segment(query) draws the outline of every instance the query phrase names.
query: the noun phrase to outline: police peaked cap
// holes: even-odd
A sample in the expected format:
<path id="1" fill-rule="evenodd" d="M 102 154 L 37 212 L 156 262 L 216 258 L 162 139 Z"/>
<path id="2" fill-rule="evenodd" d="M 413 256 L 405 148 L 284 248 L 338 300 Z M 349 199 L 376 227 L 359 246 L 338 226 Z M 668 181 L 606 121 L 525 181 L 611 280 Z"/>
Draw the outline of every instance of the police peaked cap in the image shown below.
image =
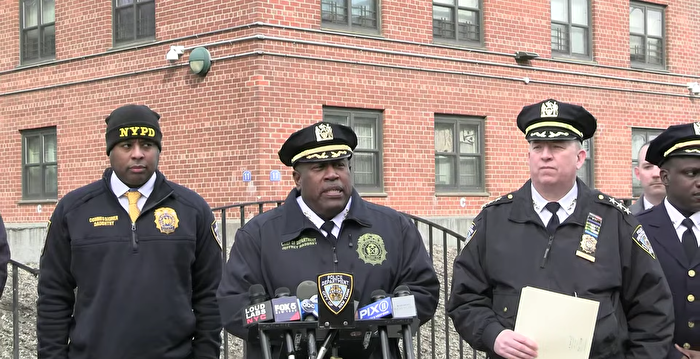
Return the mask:
<path id="1" fill-rule="evenodd" d="M 287 166 L 293 166 L 297 163 L 302 162 L 314 162 L 331 161 L 346 158 L 350 158 L 357 144 L 357 137 L 353 130 L 347 126 L 326 122 L 320 122 L 304 128 L 290 135 L 281 148 L 278 153 L 281 162 Z"/>
<path id="2" fill-rule="evenodd" d="M 597 122 L 594 116 L 581 106 L 562 102 L 553 99 L 549 99 L 541 102 L 523 107 L 517 118 L 517 127 L 525 134 L 528 141 L 556 140 L 577 140 L 581 142 L 592 137 L 597 129 Z"/>
<path id="3" fill-rule="evenodd" d="M 661 166 L 669 157 L 680 156 L 700 156 L 700 122 L 677 125 L 673 125 L 664 130 L 660 135 L 650 142 L 646 156 L 646 160 L 654 165 Z"/>

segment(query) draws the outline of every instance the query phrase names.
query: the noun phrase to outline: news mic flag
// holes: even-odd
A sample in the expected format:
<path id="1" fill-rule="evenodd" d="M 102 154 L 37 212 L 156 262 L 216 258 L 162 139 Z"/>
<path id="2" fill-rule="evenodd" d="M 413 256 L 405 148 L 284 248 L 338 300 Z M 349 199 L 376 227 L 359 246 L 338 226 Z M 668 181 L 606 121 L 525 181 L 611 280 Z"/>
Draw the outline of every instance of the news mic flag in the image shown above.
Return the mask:
<path id="1" fill-rule="evenodd" d="M 245 326 L 250 326 L 256 323 L 263 322 L 268 322 L 274 320 L 273 311 L 270 301 L 266 301 L 266 294 L 262 285 L 258 284 L 253 284 L 249 289 L 250 305 L 244 308 L 243 322 Z"/>

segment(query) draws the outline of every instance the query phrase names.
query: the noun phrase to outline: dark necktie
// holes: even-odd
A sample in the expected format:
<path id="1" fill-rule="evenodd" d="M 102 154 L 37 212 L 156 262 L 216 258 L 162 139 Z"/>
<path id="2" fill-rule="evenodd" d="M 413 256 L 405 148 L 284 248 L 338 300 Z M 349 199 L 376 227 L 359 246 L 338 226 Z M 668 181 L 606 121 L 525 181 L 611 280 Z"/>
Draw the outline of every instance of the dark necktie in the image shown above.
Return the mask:
<path id="1" fill-rule="evenodd" d="M 332 231 L 335 225 L 333 221 L 326 221 L 320 228 L 327 232 L 326 238 L 330 239 L 334 244 L 337 240 L 337 239 L 332 233 Z"/>
<path id="2" fill-rule="evenodd" d="M 693 259 L 698 249 L 698 245 L 696 237 L 692 229 L 693 225 L 694 225 L 692 219 L 686 218 L 681 222 L 687 229 L 682 236 L 682 244 L 685 250 L 687 256 L 689 260 Z"/>
<path id="3" fill-rule="evenodd" d="M 554 234 L 556 229 L 559 226 L 560 222 L 557 213 L 558 209 L 559 211 L 560 205 L 558 202 L 550 202 L 545 205 L 545 208 L 551 212 L 552 216 L 548 223 L 546 227 L 549 234 L 552 235 Z"/>

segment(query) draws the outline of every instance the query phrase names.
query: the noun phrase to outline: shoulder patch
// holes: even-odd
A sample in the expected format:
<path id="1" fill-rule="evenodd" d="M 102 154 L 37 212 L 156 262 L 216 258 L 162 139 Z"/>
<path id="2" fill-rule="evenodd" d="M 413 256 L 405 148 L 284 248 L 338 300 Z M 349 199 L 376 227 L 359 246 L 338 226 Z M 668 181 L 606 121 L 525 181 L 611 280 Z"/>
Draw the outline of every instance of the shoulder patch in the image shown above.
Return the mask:
<path id="1" fill-rule="evenodd" d="M 625 206 L 623 202 L 612 197 L 611 197 L 599 192 L 596 197 L 596 201 L 616 208 L 620 211 L 628 215 L 631 215 L 631 212 L 628 207 Z"/>
<path id="2" fill-rule="evenodd" d="M 649 254 L 652 258 L 656 259 L 655 253 L 651 244 L 641 225 L 638 225 L 633 232 L 632 237 L 636 244 Z"/>
<path id="3" fill-rule="evenodd" d="M 500 196 L 491 201 L 488 202 L 483 205 L 482 204 L 481 210 L 488 207 L 493 205 L 497 205 L 505 203 L 508 203 L 512 201 L 514 197 L 512 193 L 505 196 Z"/>
<path id="4" fill-rule="evenodd" d="M 472 222 L 466 236 L 466 241 L 470 241 L 476 233 L 476 217 Z"/>
<path id="5" fill-rule="evenodd" d="M 221 250 L 223 250 L 223 247 L 217 222 L 215 219 L 210 226 L 212 234 L 218 245 Z"/>

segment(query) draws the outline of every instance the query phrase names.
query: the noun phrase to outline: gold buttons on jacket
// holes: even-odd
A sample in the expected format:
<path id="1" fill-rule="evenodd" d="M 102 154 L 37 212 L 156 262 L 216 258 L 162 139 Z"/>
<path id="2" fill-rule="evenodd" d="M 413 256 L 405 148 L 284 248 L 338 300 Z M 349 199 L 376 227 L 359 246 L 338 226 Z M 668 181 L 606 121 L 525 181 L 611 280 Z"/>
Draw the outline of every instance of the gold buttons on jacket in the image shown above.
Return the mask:
<path id="1" fill-rule="evenodd" d="M 505 306 L 503 309 L 503 312 L 507 312 L 508 310 L 507 306 L 506 308 Z"/>
<path id="2" fill-rule="evenodd" d="M 688 271 L 688 276 L 691 277 L 695 277 L 696 273 L 695 271 L 691 269 L 691 270 Z"/>
<path id="3" fill-rule="evenodd" d="M 688 327 L 690 328 L 694 328 L 695 323 L 693 322 L 688 322 Z"/>
<path id="4" fill-rule="evenodd" d="M 690 349 L 691 347 L 689 343 L 684 343 L 683 346 L 684 349 Z"/>
<path id="5" fill-rule="evenodd" d="M 691 294 L 687 296 L 687 300 L 690 302 L 694 302 L 695 298 L 694 295 Z"/>

